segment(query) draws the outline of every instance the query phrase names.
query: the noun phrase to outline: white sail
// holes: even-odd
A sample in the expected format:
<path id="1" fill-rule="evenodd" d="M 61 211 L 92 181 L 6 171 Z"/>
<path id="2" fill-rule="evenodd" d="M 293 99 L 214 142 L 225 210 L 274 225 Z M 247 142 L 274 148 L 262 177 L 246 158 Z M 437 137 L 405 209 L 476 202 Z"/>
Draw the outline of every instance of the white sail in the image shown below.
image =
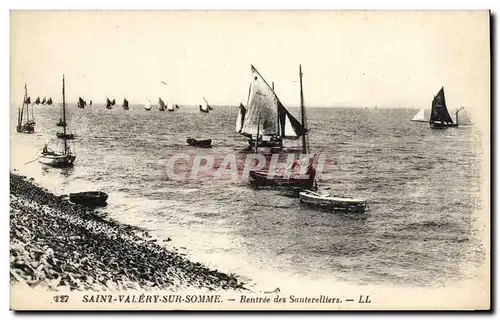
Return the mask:
<path id="1" fill-rule="evenodd" d="M 468 116 L 464 108 L 460 108 L 459 110 L 458 108 L 458 119 L 455 119 L 459 125 L 468 125 L 472 124 L 472 122 Z M 455 110 L 454 112 L 455 116 L 457 114 L 457 110 Z"/>
<path id="2" fill-rule="evenodd" d="M 420 109 L 418 113 L 413 117 L 411 121 L 424 122 L 429 122 L 430 116 L 430 114 L 428 110 L 426 109 Z"/>
<path id="3" fill-rule="evenodd" d="M 167 102 L 166 106 L 167 104 L 167 110 L 170 111 L 174 111 L 174 105 L 171 101 L 169 105 Z"/>
<path id="4" fill-rule="evenodd" d="M 278 100 L 274 92 L 260 75 L 252 65 L 250 92 L 246 109 L 246 114 L 241 131 L 242 134 L 252 136 L 257 134 L 257 125 L 260 117 L 261 128 L 260 129 L 259 134 L 266 135 L 274 135 L 278 133 Z"/>
<path id="5" fill-rule="evenodd" d="M 148 99 L 148 101 L 145 105 L 144 108 L 147 110 L 151 110 L 151 103 Z"/>
<path id="6" fill-rule="evenodd" d="M 209 106 L 208 103 L 205 98 L 202 99 L 204 100 L 201 108 L 202 111 L 207 111 L 209 110 Z"/>
<path id="7" fill-rule="evenodd" d="M 284 131 L 285 137 L 289 137 L 296 138 L 298 135 L 291 123 L 290 119 L 289 118 L 287 114 L 285 117 L 285 122 Z"/>

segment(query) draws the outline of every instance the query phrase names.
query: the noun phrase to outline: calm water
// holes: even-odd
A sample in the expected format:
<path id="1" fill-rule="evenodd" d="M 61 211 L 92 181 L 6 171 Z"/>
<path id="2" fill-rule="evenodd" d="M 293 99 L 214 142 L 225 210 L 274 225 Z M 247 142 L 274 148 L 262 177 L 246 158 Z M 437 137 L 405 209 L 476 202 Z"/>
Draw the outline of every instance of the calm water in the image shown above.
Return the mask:
<path id="1" fill-rule="evenodd" d="M 298 200 L 276 191 L 253 190 L 244 182 L 218 181 L 209 177 L 181 182 L 169 179 L 166 173 L 166 160 L 175 153 L 242 154 L 247 142 L 233 131 L 238 108 L 218 107 L 210 114 L 200 114 L 195 107 L 183 107 L 175 112 L 146 111 L 140 106 L 134 106 L 127 112 L 118 107 L 111 111 L 99 104 L 82 110 L 70 104 L 72 130 L 78 135 L 74 143 L 77 155 L 76 165 L 72 170 L 45 169 L 36 161 L 25 165 L 47 141 L 55 142 L 56 124 L 59 119 L 59 108 L 46 106 L 35 108 L 36 132 L 33 136 L 15 133 L 16 112 L 12 111 L 11 136 L 11 166 L 32 177 L 52 191 L 62 193 L 92 189 L 102 189 L 110 193 L 109 204 L 105 210 L 113 218 L 148 229 L 159 238 L 171 237 L 173 241 L 165 245 L 175 247 L 197 260 L 224 271 L 237 273 L 258 283 L 264 274 L 282 275 L 282 279 L 300 278 L 324 281 L 346 281 L 359 284 L 425 285 L 445 283 L 474 276 L 467 270 L 481 262 L 481 249 L 473 238 L 473 212 L 479 208 L 479 170 L 476 163 L 482 156 L 476 149 L 480 142 L 480 131 L 475 125 L 445 130 L 430 130 L 428 124 L 409 121 L 418 110 L 390 109 L 370 109 L 308 108 L 311 151 L 326 154 L 333 174 L 333 179 L 320 182 L 320 189 L 329 188 L 332 193 L 370 198 L 370 211 L 363 215 L 338 214 L 316 211 L 300 206 Z M 185 140 L 188 136 L 213 138 L 215 147 L 208 151 L 187 146 Z M 275 283 L 266 283 L 267 287 L 284 286 L 278 276 Z"/>

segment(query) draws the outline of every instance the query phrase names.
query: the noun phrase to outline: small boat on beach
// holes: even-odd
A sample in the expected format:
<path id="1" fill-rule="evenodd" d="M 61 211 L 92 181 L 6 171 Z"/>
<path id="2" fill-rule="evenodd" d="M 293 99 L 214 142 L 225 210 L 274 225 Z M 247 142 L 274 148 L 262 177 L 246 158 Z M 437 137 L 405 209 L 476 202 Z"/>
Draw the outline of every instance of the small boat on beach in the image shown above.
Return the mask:
<path id="1" fill-rule="evenodd" d="M 368 205 L 368 201 L 365 199 L 360 199 L 345 197 L 332 196 L 329 194 L 321 194 L 310 190 L 307 190 L 299 193 L 300 203 L 305 204 L 312 206 L 321 207 L 332 210 L 337 211 L 346 211 L 350 212 L 363 213 L 366 209 Z"/>
<path id="2" fill-rule="evenodd" d="M 191 138 L 187 138 L 187 143 L 192 146 L 196 147 L 205 148 L 211 148 L 212 146 L 212 141 L 211 139 L 207 139 L 201 140 Z"/>
<path id="3" fill-rule="evenodd" d="M 69 193 L 69 200 L 74 203 L 84 205 L 90 207 L 101 206 L 105 206 L 107 203 L 108 196 L 105 192 L 99 191 L 85 191 L 87 192 Z"/>

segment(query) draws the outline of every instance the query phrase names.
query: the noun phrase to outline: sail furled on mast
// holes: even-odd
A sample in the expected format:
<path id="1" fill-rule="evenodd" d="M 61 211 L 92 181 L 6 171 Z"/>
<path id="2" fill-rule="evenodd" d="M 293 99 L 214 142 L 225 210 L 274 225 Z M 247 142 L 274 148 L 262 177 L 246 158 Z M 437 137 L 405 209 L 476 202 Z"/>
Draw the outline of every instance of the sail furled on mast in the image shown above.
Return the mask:
<path id="1" fill-rule="evenodd" d="M 453 123 L 453 121 L 447 109 L 446 104 L 444 92 L 444 88 L 442 87 L 438 93 L 434 98 L 432 102 L 431 113 L 429 122 L 436 122 Z"/>

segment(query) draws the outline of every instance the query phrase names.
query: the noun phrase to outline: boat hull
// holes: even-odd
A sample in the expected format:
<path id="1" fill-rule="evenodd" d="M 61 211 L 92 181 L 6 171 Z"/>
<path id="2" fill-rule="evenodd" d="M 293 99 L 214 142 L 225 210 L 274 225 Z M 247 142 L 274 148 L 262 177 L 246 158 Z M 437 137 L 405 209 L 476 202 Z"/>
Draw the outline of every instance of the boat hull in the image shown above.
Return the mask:
<path id="1" fill-rule="evenodd" d="M 188 144 L 195 147 L 207 148 L 211 148 L 212 146 L 212 140 L 210 139 L 203 140 L 191 139 L 193 138 L 188 138 L 187 141 Z"/>
<path id="2" fill-rule="evenodd" d="M 58 133 L 60 132 L 56 133 L 57 138 L 63 139 L 72 140 L 75 138 L 75 134 L 66 134 L 66 135 L 63 133 Z"/>
<path id="3" fill-rule="evenodd" d="M 108 196 L 106 193 L 99 191 L 89 191 L 91 192 L 70 193 L 69 198 L 71 202 L 90 207 L 104 206 L 108 204 L 107 203 Z"/>
<path id="4" fill-rule="evenodd" d="M 448 123 L 435 122 L 431 122 L 430 125 L 431 129 L 446 129 L 450 127 L 458 127 L 459 125 L 455 123 L 447 124 Z"/>
<path id="5" fill-rule="evenodd" d="M 249 171 L 249 180 L 251 185 L 258 188 L 265 187 L 277 188 L 296 189 L 298 188 L 303 189 L 312 189 L 314 186 L 314 175 L 309 174 L 308 178 L 291 178 L 274 177 L 269 177 L 268 173 L 259 172 L 255 171 Z"/>
<path id="6" fill-rule="evenodd" d="M 260 147 L 277 148 L 281 148 L 283 147 L 283 143 L 281 139 L 277 139 L 275 140 L 265 141 L 259 140 L 257 146 Z M 250 147 L 255 147 L 255 140 L 253 139 L 249 139 L 248 142 Z"/>
<path id="7" fill-rule="evenodd" d="M 335 211 L 346 211 L 351 212 L 362 213 L 366 210 L 367 206 L 367 200 L 349 198 L 341 197 L 334 197 L 322 196 L 318 194 L 306 192 L 299 193 L 300 203 L 315 207 L 318 207 Z"/>
<path id="8" fill-rule="evenodd" d="M 34 133 L 34 126 L 32 125 L 21 125 L 16 127 L 17 132 L 22 133 Z"/>
<path id="9" fill-rule="evenodd" d="M 64 155 L 53 153 L 51 154 L 42 154 L 39 159 L 39 162 L 45 165 L 62 168 L 63 167 L 71 167 L 76 159 L 76 155 Z"/>

